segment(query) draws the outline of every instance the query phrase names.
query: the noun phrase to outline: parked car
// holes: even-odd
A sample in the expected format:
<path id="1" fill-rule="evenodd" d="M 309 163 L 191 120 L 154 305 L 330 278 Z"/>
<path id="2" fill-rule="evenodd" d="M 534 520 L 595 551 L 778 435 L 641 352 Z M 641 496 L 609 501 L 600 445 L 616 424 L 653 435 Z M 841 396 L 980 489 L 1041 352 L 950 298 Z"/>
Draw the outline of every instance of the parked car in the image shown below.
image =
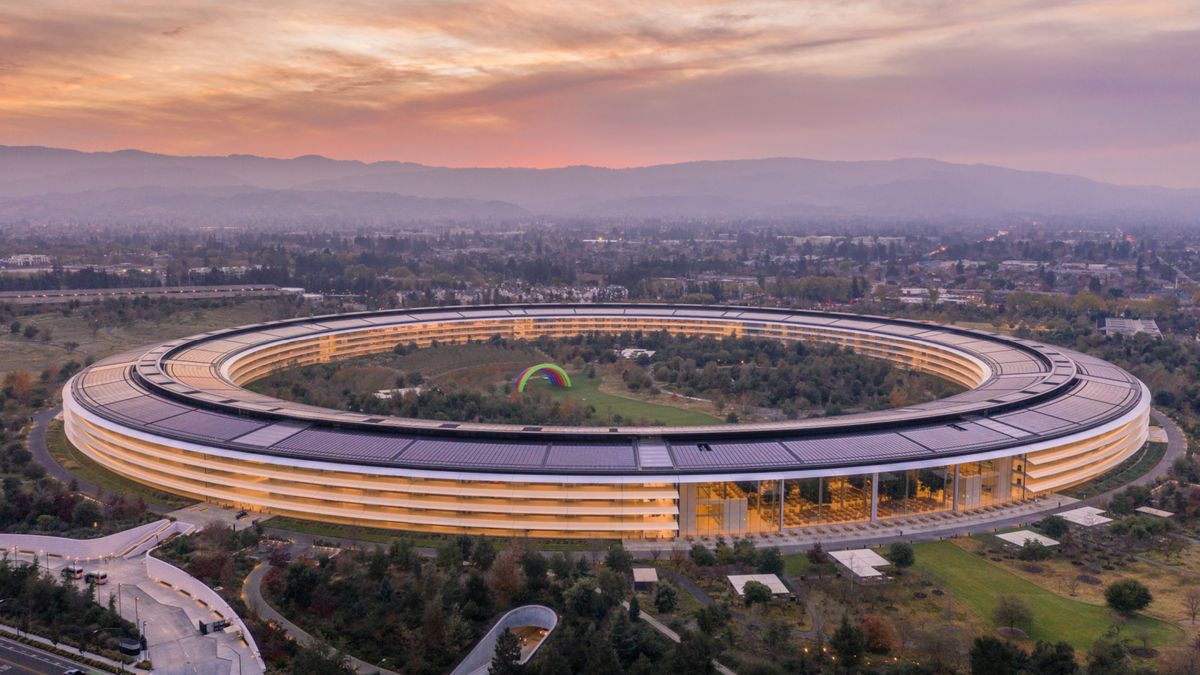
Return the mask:
<path id="1" fill-rule="evenodd" d="M 92 572 L 87 572 L 84 578 L 86 583 L 90 584 L 103 585 L 108 584 L 108 576 L 106 572 L 100 571 L 90 571 Z"/>
<path id="2" fill-rule="evenodd" d="M 65 579 L 76 580 L 82 578 L 84 574 L 84 570 L 82 567 L 75 565 L 68 565 L 62 569 L 61 574 Z"/>

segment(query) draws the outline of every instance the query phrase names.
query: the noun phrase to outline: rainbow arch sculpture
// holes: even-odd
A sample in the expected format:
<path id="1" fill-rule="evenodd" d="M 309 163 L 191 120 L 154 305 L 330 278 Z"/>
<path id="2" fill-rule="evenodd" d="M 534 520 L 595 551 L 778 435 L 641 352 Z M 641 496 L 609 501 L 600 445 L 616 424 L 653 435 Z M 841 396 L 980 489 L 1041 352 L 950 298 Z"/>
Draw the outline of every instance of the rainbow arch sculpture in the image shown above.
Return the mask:
<path id="1" fill-rule="evenodd" d="M 517 392 L 523 392 L 530 378 L 539 373 L 544 373 L 551 383 L 559 387 L 568 388 L 572 386 L 569 376 L 562 368 L 555 364 L 551 363 L 544 363 L 532 366 L 522 371 L 515 381 L 514 385 Z"/>

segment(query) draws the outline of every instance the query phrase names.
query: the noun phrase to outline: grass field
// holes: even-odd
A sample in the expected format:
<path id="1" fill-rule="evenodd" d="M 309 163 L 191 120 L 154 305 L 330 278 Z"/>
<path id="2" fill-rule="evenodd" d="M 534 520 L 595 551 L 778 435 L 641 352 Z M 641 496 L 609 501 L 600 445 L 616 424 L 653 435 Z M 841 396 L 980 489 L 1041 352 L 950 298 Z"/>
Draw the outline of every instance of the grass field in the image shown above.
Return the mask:
<path id="1" fill-rule="evenodd" d="M 1086 499 L 1129 483 L 1150 471 L 1165 455 L 1167 443 L 1147 443 L 1141 450 L 1125 460 L 1115 468 L 1092 480 L 1062 491 L 1062 494 L 1079 499 Z"/>
<path id="2" fill-rule="evenodd" d="M 947 591 L 989 622 L 999 598 L 1004 595 L 1020 596 L 1030 605 L 1034 619 L 1030 638 L 1034 640 L 1066 641 L 1077 649 L 1086 649 L 1115 624 L 1120 627 L 1120 636 L 1139 642 L 1142 635 L 1146 636 L 1151 647 L 1158 649 L 1178 641 L 1183 635 L 1182 630 L 1168 623 L 1140 615 L 1128 620 L 1119 619 L 1106 607 L 1085 603 L 1055 594 L 995 565 L 947 541 L 916 544 L 917 568 L 929 574 L 944 586 Z"/>
<path id="3" fill-rule="evenodd" d="M 552 396 L 561 399 L 571 398 L 595 407 L 597 415 L 601 417 L 617 414 L 629 421 L 647 420 L 652 423 L 660 423 L 671 426 L 686 426 L 719 424 L 723 421 L 705 413 L 614 395 L 600 391 L 598 378 L 592 380 L 580 374 L 572 376 L 572 387 L 568 389 L 556 388 L 540 379 L 530 381 L 526 389 L 543 388 Z"/>
<path id="4" fill-rule="evenodd" d="M 6 330 L 0 331 L 0 373 L 12 370 L 39 371 L 48 367 L 60 365 L 72 356 L 63 345 L 68 342 L 79 343 L 73 355 L 80 360 L 88 355 L 101 358 L 138 347 L 211 330 L 258 322 L 274 317 L 272 311 L 278 306 L 270 301 L 249 300 L 236 304 L 210 308 L 191 307 L 181 304 L 180 310 L 171 314 L 167 321 L 141 321 L 126 325 L 100 328 L 94 332 L 85 319 L 77 313 L 65 317 L 61 312 L 48 312 L 18 317 L 22 324 L 50 330 L 53 337 L 49 343 L 25 339 Z"/>
<path id="5" fill-rule="evenodd" d="M 386 544 L 396 541 L 404 540 L 417 547 L 436 549 L 457 535 L 410 532 L 380 528 L 360 527 L 306 520 L 283 516 L 276 516 L 260 522 L 264 527 L 306 534 L 316 538 L 343 539 Z M 550 551 L 575 551 L 606 550 L 608 546 L 616 540 L 601 539 L 586 541 L 577 541 L 550 539 L 537 539 L 536 544 L 539 549 Z"/>
<path id="6" fill-rule="evenodd" d="M 111 472 L 77 450 L 66 437 L 62 422 L 54 421 L 48 427 L 46 433 L 46 441 L 49 452 L 59 464 L 81 479 L 95 484 L 109 494 L 122 494 L 133 493 L 140 494 L 145 502 L 172 509 L 184 508 L 196 502 L 185 498 L 156 490 Z"/>

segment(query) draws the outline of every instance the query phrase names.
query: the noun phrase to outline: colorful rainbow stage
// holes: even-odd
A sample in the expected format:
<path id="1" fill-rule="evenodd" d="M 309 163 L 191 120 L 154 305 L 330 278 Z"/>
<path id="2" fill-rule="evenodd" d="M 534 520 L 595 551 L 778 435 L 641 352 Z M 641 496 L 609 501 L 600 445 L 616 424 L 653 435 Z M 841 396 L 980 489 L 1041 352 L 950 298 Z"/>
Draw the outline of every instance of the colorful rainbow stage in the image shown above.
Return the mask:
<path id="1" fill-rule="evenodd" d="M 562 368 L 555 364 L 551 363 L 544 363 L 532 366 L 522 371 L 515 381 L 514 385 L 517 392 L 523 392 L 530 378 L 539 373 L 544 373 L 547 379 L 553 384 L 558 387 L 568 388 L 572 386 L 569 376 Z"/>

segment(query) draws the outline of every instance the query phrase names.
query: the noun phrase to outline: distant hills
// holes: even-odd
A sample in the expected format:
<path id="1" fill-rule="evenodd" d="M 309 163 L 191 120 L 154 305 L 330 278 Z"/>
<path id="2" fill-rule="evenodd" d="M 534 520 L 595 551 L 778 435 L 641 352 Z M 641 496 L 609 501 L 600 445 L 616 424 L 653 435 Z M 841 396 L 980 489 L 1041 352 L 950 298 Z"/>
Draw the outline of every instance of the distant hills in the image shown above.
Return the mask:
<path id="1" fill-rule="evenodd" d="M 308 156 L 280 160 L 246 155 L 219 157 L 179 157 L 135 151 L 88 153 L 54 148 L 0 146 L 0 220 L 249 223 L 396 223 L 439 220 L 512 220 L 536 216 L 790 218 L 825 217 L 913 218 L 954 216 L 974 218 L 1011 215 L 1080 216 L 1115 214 L 1200 219 L 1200 191 L 1112 185 L 1075 176 L 919 159 L 843 162 L 790 158 L 693 162 L 622 169 L 579 166 L 551 169 L 501 168 L 450 168 L 391 161 L 367 163 Z"/>

